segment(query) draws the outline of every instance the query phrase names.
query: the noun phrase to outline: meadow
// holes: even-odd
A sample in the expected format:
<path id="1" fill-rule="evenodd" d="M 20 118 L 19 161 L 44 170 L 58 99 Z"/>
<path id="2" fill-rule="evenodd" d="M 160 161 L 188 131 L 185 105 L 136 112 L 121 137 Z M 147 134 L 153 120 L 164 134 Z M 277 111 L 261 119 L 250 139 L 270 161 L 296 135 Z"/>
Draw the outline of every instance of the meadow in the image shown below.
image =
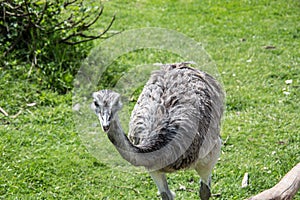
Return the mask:
<path id="1" fill-rule="evenodd" d="M 108 23 L 115 13 L 116 19 L 110 31 L 117 32 L 148 27 L 159 27 L 179 32 L 201 43 L 216 65 L 226 92 L 226 109 L 221 132 L 223 144 L 221 157 L 213 172 L 212 187 L 213 199 L 245 199 L 273 186 L 294 166 L 300 162 L 300 10 L 300 2 L 295 0 L 258 1 L 244 0 L 210 0 L 199 1 L 193 0 L 159 0 L 113 0 L 103 2 L 104 8 L 103 18 L 96 26 L 101 27 Z M 158 199 L 156 186 L 145 171 L 121 170 L 92 156 L 81 140 L 73 122 L 72 91 L 62 94 L 49 89 L 45 89 L 25 78 L 16 76 L 16 71 L 8 70 L 0 66 L 0 105 L 9 115 L 0 114 L 0 199 Z M 128 71 L 136 65 L 155 63 L 165 63 L 181 61 L 178 56 L 161 50 L 145 49 L 123 55 L 114 61 L 98 87 L 112 87 L 123 73 Z M 169 186 L 176 194 L 176 199 L 198 199 L 199 178 L 195 171 L 183 171 L 168 175 Z M 247 187 L 242 188 L 241 183 L 245 173 L 249 173 L 249 182 Z M 99 40 L 94 42 L 95 47 L 105 41 Z M 300 192 L 294 198 L 300 200 Z"/>

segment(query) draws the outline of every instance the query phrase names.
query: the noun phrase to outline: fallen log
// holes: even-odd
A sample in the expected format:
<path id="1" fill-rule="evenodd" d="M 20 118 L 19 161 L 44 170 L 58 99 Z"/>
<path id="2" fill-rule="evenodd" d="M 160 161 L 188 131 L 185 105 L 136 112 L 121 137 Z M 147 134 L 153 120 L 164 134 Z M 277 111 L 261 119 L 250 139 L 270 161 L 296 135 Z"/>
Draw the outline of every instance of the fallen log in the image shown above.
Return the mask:
<path id="1" fill-rule="evenodd" d="M 300 188 L 300 163 L 299 163 L 291 169 L 281 180 L 280 182 L 275 185 L 275 186 L 256 195 L 248 199 L 249 200 L 291 200 L 299 190 Z"/>

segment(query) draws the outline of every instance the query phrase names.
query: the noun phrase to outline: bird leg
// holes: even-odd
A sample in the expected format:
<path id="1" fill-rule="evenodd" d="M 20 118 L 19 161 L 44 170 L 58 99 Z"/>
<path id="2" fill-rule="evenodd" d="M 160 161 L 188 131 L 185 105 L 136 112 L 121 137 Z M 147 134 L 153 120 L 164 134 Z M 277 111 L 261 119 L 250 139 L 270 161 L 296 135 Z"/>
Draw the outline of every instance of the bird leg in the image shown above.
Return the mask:
<path id="1" fill-rule="evenodd" d="M 196 170 L 200 176 L 201 177 L 200 184 L 199 196 L 201 200 L 208 200 L 211 196 L 210 185 L 211 187 L 211 170 L 209 167 L 208 169 L 202 168 L 201 166 L 197 168 L 196 169 Z"/>
<path id="2" fill-rule="evenodd" d="M 200 176 L 201 177 L 200 184 L 199 196 L 201 200 L 208 200 L 211 196 L 211 173 L 214 166 L 218 158 L 218 156 L 213 156 L 215 157 L 210 157 L 210 162 L 204 162 L 204 164 L 199 162 L 195 169 Z M 218 150 L 218 149 L 219 148 L 215 149 Z"/>
<path id="3" fill-rule="evenodd" d="M 175 194 L 171 192 L 168 186 L 167 181 L 165 174 L 157 171 L 152 171 L 154 172 L 149 172 L 152 178 L 157 186 L 162 199 L 163 200 L 174 200 Z"/>

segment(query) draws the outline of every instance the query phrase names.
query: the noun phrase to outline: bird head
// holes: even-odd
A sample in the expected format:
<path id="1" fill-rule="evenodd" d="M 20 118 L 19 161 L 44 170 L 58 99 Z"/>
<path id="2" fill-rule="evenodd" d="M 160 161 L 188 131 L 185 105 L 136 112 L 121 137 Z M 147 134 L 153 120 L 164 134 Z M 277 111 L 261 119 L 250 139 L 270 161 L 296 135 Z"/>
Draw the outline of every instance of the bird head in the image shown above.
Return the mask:
<path id="1" fill-rule="evenodd" d="M 117 111 L 121 109 L 122 108 L 122 104 L 120 100 L 120 94 L 117 93 L 110 90 L 101 90 L 93 93 L 93 102 L 91 105 L 91 107 L 95 112 L 99 120 L 101 125 L 104 132 L 108 132 L 110 128 L 111 123 L 116 115 Z"/>

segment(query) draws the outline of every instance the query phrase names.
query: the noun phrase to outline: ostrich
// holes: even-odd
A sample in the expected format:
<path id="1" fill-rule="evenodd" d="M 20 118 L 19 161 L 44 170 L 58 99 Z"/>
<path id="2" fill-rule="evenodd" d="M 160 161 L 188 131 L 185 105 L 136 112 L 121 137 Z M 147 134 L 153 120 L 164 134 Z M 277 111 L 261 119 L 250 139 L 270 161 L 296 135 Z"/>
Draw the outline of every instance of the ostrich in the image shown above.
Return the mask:
<path id="1" fill-rule="evenodd" d="M 175 194 L 169 190 L 165 174 L 184 169 L 195 169 L 200 177 L 200 188 L 199 195 L 201 200 L 206 200 L 210 198 L 211 172 L 219 157 L 221 145 L 220 130 L 221 119 L 223 111 L 224 98 L 224 94 L 220 85 L 213 77 L 208 74 L 194 68 L 190 67 L 190 63 L 186 62 L 184 63 L 166 64 L 161 66 L 160 70 L 154 71 L 145 86 L 132 112 L 129 125 L 129 132 L 127 137 L 120 124 L 118 116 L 118 111 L 122 108 L 122 104 L 120 100 L 120 94 L 110 90 L 102 90 L 93 93 L 93 100 L 92 107 L 98 117 L 103 130 L 121 155 L 126 160 L 135 166 L 143 166 L 148 170 L 150 175 L 154 181 L 163 200 L 174 200 Z"/>

